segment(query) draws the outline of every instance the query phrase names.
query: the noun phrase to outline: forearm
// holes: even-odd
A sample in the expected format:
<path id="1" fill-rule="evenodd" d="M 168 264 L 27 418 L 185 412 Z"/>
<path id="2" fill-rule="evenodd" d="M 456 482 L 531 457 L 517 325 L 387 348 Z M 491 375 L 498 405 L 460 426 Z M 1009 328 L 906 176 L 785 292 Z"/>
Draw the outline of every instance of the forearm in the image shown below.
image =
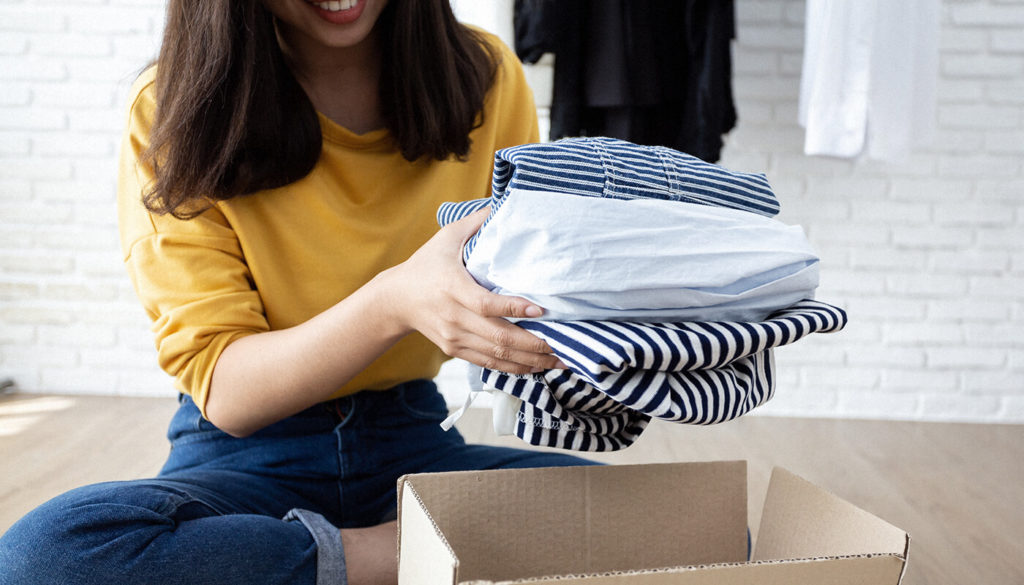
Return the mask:
<path id="1" fill-rule="evenodd" d="M 222 430 L 236 436 L 244 436 L 325 400 L 409 332 L 388 308 L 392 304 L 384 299 L 385 286 L 382 275 L 368 283 L 347 298 L 306 322 L 291 328 L 252 335 L 241 338 L 229 345 L 220 356 L 214 369 L 206 411 L 207 417 Z"/>
<path id="2" fill-rule="evenodd" d="M 329 398 L 332 393 L 349 381 L 409 332 L 419 331 L 449 356 L 461 358 L 484 367 L 519 374 L 563 366 L 544 341 L 505 320 L 509 318 L 539 317 L 543 310 L 524 299 L 492 294 L 476 284 L 461 262 L 462 244 L 479 227 L 488 212 L 484 210 L 442 229 L 403 263 L 382 272 L 346 299 L 306 322 L 292 328 L 240 337 L 224 350 L 215 366 L 205 412 L 210 421 L 228 433 L 242 437 Z"/>

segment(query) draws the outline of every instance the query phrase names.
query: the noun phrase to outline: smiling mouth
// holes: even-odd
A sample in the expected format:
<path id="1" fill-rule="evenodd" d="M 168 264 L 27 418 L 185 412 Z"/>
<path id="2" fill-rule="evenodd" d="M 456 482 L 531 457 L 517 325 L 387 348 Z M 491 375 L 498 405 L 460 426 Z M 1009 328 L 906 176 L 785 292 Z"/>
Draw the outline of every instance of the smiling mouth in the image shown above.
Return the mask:
<path id="1" fill-rule="evenodd" d="M 338 12 L 350 10 L 356 6 L 359 0 L 333 0 L 322 2 L 316 2 L 307 0 L 311 4 L 323 10 L 330 12 Z"/>

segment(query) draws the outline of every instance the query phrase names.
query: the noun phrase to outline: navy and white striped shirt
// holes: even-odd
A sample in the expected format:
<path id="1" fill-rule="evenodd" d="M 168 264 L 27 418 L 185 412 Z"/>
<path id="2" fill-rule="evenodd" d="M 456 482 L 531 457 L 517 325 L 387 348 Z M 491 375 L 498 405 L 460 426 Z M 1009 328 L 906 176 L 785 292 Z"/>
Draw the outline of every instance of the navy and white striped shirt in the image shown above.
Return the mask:
<path id="1" fill-rule="evenodd" d="M 581 321 L 522 321 L 517 324 L 546 341 L 558 357 L 570 368 L 563 370 L 550 370 L 538 375 L 521 376 L 483 369 L 483 384 L 521 399 L 514 433 L 529 444 L 585 451 L 605 451 L 623 449 L 636 440 L 651 418 L 686 424 L 713 424 L 731 420 L 770 400 L 774 392 L 775 370 L 772 348 L 792 343 L 812 333 L 836 332 L 846 325 L 846 314 L 841 309 L 808 299 L 776 313 L 763 322 L 691 322 L 659 324 Z"/>

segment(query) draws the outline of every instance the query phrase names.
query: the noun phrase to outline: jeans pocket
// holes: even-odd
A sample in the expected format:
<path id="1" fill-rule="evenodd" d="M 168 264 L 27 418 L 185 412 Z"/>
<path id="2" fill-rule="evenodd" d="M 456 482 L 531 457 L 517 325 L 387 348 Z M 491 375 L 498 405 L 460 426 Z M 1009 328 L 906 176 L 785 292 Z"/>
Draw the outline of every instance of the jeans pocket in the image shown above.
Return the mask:
<path id="1" fill-rule="evenodd" d="M 398 403 L 404 412 L 413 418 L 421 420 L 428 420 L 440 422 L 447 418 L 449 412 L 447 404 L 444 398 L 432 383 L 420 383 L 412 382 L 398 387 Z"/>

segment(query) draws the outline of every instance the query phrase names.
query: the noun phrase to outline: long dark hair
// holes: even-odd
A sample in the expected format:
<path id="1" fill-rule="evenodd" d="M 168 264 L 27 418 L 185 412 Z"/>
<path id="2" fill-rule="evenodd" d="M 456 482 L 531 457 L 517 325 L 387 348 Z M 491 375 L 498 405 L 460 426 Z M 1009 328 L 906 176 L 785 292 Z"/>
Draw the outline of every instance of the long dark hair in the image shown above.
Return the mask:
<path id="1" fill-rule="evenodd" d="M 273 17 L 260 0 L 170 0 L 166 27 L 157 65 L 157 109 L 143 161 L 152 167 L 155 179 L 142 198 L 148 210 L 185 219 L 198 215 L 214 202 L 285 185 L 307 176 L 318 160 L 321 147 L 321 131 L 315 109 L 287 65 L 277 41 Z M 378 19 L 382 55 L 379 97 L 385 124 L 405 160 L 463 158 L 470 152 L 470 132 L 481 123 L 484 97 L 492 82 L 498 58 L 475 32 L 457 23 L 447 0 L 391 0 Z"/>

